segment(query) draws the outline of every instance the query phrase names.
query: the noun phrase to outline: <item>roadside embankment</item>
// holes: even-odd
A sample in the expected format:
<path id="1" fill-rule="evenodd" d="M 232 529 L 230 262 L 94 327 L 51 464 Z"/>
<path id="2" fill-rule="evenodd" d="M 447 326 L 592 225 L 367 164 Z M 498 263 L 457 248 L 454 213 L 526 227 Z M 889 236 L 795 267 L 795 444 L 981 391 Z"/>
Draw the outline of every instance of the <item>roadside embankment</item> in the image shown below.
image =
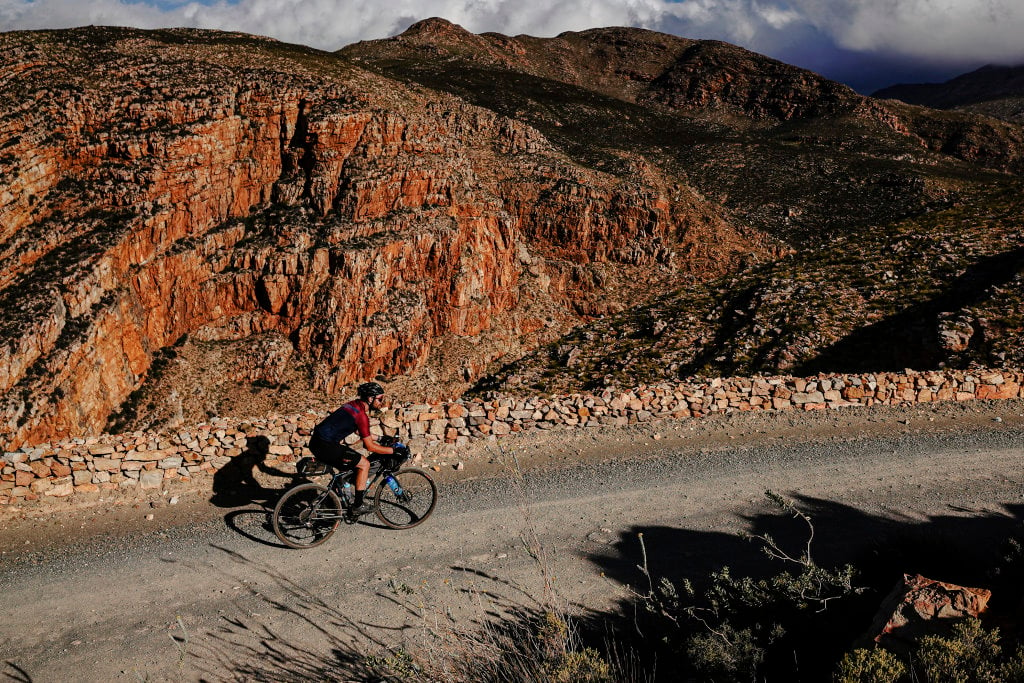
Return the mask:
<path id="1" fill-rule="evenodd" d="M 576 430 L 699 418 L 741 411 L 803 411 L 1016 398 L 1024 397 L 1024 372 L 1017 370 L 985 370 L 821 375 L 814 377 L 718 378 L 552 397 L 496 397 L 485 400 L 460 400 L 437 404 L 395 404 L 372 423 L 376 434 L 396 435 L 423 456 L 453 455 L 507 435 L 556 430 Z M 134 433 L 71 439 L 4 452 L 0 477 L 0 505 L 100 495 L 104 492 L 147 493 L 171 484 L 199 484 L 232 463 L 287 465 L 305 455 L 309 433 L 323 414 L 311 413 L 255 419 L 221 418 L 170 433 Z"/>

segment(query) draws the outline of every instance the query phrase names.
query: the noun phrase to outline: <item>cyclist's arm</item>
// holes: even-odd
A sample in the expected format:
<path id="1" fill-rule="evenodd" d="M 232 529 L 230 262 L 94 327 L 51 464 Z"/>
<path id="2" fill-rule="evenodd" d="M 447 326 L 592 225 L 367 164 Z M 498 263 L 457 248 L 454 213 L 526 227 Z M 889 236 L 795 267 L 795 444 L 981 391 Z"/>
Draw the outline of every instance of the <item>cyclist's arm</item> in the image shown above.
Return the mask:
<path id="1" fill-rule="evenodd" d="M 373 454 L 384 455 L 390 455 L 394 453 L 394 448 L 383 446 L 377 443 L 372 435 L 363 438 L 362 442 L 367 451 Z"/>

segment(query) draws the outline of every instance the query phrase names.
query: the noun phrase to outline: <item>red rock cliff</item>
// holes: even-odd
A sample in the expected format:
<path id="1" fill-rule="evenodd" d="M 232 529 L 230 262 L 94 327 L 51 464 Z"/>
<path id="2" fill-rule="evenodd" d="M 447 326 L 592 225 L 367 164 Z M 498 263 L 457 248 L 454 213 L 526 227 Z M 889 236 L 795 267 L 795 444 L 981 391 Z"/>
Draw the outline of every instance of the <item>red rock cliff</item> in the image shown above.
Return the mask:
<path id="1" fill-rule="evenodd" d="M 396 83 L 330 55 L 246 36 L 183 31 L 149 32 L 91 28 L 72 31 L 4 34 L 0 72 L 0 308 L 0 438 L 5 448 L 101 430 L 109 416 L 146 377 L 156 352 L 183 338 L 238 339 L 269 331 L 281 333 L 312 363 L 314 385 L 329 390 L 375 374 L 398 375 L 420 368 L 444 339 L 488 334 L 514 339 L 546 325 L 540 309 L 566 321 L 615 306 L 618 295 L 601 286 L 605 279 L 661 279 L 724 273 L 743 258 L 771 253 L 770 240 L 721 216 L 719 208 L 635 159 L 629 173 L 610 174 L 574 163 L 534 129 L 445 95 Z M 495 352 L 481 346 L 467 366 L 478 366 Z"/>

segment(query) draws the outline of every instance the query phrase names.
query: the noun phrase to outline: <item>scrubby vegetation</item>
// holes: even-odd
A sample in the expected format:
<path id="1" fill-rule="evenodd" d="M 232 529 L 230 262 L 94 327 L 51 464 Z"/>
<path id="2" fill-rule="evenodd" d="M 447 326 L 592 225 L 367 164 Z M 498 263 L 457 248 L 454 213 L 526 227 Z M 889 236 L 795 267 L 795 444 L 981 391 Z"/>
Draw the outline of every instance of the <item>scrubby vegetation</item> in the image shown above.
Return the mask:
<path id="1" fill-rule="evenodd" d="M 533 384 L 541 380 L 548 391 L 567 391 L 574 387 L 624 386 L 694 376 L 874 371 L 972 366 L 1012 367 L 1024 364 L 1024 347 L 1015 342 L 1024 330 L 1024 257 L 1019 217 L 1024 210 L 1019 184 L 1007 180 L 986 190 L 961 197 L 955 206 L 918 217 L 854 230 L 819 249 L 801 251 L 773 263 L 753 265 L 742 272 L 700 285 L 690 285 L 620 314 L 599 319 L 478 381 L 475 392 Z"/>
<path id="2" fill-rule="evenodd" d="M 1024 680 L 1024 653 L 1018 624 L 997 615 L 1002 628 L 972 618 L 935 624 L 935 631 L 898 653 L 873 644 L 866 628 L 889 585 L 882 581 L 912 564 L 894 553 L 881 560 L 886 571 L 879 572 L 879 557 L 831 568 L 815 560 L 816 532 L 811 516 L 794 502 L 767 491 L 776 512 L 772 524 L 794 523 L 804 530 L 801 542 L 790 528 L 785 543 L 764 532 L 749 536 L 769 562 L 742 574 L 724 566 L 696 579 L 678 582 L 654 574 L 648 566 L 647 543 L 640 537 L 639 577 L 644 589 L 630 589 L 619 613 L 586 613 L 563 602 L 549 589 L 529 604 L 504 601 L 486 590 L 472 592 L 478 617 L 459 621 L 445 605 L 433 605 L 430 590 L 392 581 L 390 595 L 422 620 L 423 637 L 400 648 L 369 654 L 336 648 L 337 660 L 311 663 L 306 657 L 276 657 L 287 669 L 323 680 L 413 681 L 591 683 L 677 681 L 725 683 L 755 681 L 833 681 L 841 683 L 1011 683 Z M 1014 538 L 994 567 L 976 568 L 1010 602 L 1020 597 L 1021 561 L 1019 542 Z M 528 531 L 523 539 L 538 562 L 538 570 L 549 588 L 544 549 L 534 546 Z M 960 573 L 946 558 L 947 572 Z M 901 545 L 912 545 L 912 539 L 901 538 Z"/>

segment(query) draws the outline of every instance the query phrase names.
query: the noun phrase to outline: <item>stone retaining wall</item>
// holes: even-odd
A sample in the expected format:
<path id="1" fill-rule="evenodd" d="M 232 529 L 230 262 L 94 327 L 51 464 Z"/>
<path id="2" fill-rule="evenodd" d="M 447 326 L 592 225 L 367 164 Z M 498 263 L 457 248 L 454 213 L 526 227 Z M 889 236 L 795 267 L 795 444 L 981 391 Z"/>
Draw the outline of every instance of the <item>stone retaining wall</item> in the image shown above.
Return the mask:
<path id="1" fill-rule="evenodd" d="M 882 373 L 812 377 L 732 378 L 642 386 L 627 391 L 609 390 L 596 394 L 524 398 L 500 397 L 489 400 L 461 400 L 440 404 L 398 404 L 371 424 L 375 434 L 397 435 L 417 453 L 433 454 L 527 430 L 582 429 L 605 426 L 613 427 L 661 420 L 698 418 L 713 414 L 755 410 L 820 410 L 873 405 L 903 405 L 941 401 L 1023 398 L 1024 372 L 1003 370 Z M 268 464 L 293 462 L 303 456 L 310 431 L 324 415 L 310 413 L 253 420 L 217 418 L 206 424 L 168 434 L 139 433 L 72 439 L 4 453 L 0 474 L 0 504 L 61 497 L 119 489 L 161 489 L 167 480 L 189 481 L 212 474 L 245 453 L 256 454 Z"/>

